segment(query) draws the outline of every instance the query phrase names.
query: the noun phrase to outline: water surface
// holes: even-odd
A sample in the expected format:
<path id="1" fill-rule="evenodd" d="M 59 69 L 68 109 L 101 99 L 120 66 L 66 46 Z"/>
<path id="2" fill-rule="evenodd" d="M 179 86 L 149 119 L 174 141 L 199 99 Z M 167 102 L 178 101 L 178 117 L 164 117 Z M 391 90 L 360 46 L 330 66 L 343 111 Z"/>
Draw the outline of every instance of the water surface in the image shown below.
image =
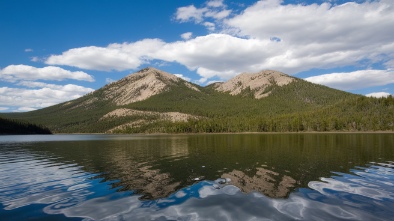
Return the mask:
<path id="1" fill-rule="evenodd" d="M 7 220 L 82 220 L 280 220 L 391 220 L 394 215 L 394 134 L 206 134 L 202 135 L 48 135 L 0 136 L 0 218 Z"/>

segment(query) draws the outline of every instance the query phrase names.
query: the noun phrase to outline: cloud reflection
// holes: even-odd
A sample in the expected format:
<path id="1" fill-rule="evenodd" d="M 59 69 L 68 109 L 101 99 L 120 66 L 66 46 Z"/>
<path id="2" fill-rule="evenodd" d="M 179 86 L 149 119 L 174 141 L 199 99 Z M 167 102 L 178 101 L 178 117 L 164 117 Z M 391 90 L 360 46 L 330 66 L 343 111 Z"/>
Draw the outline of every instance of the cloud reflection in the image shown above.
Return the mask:
<path id="1" fill-rule="evenodd" d="M 77 164 L 57 164 L 25 153 L 20 159 L 8 164 L 5 170 L 0 171 L 1 196 L 0 200 L 6 210 L 13 210 L 20 207 L 38 204 L 45 204 L 43 212 L 47 214 L 62 214 L 68 217 L 84 218 L 86 220 L 295 220 L 390 220 L 394 215 L 392 209 L 394 205 L 393 188 L 389 183 L 394 181 L 393 164 L 376 164 L 360 169 L 354 169 L 348 174 L 341 174 L 309 183 L 309 188 L 301 188 L 289 195 L 288 199 L 273 199 L 255 191 L 247 185 L 266 185 L 263 180 L 270 180 L 272 176 L 277 176 L 274 172 L 258 167 L 256 175 L 251 177 L 235 170 L 227 174 L 232 180 L 219 179 L 215 181 L 202 181 L 181 189 L 165 197 L 154 200 L 140 200 L 141 195 L 124 192 L 118 192 L 109 189 L 110 183 L 97 179 L 92 179 L 94 174 L 84 173 Z M 283 174 L 281 183 L 284 189 L 292 186 L 293 180 Z M 240 183 L 236 176 L 242 177 L 249 184 L 245 185 L 244 189 L 228 184 L 229 182 Z M 280 183 L 278 188 L 271 189 L 271 193 L 280 194 Z M 18 178 L 13 180 L 11 174 Z"/>
<path id="2" fill-rule="evenodd" d="M 75 148 L 68 143 L 62 147 L 60 142 L 52 143 L 26 144 L 29 148 L 9 145 L 0 146 L 0 202 L 2 206 L 0 210 L 0 217 L 11 220 L 16 218 L 2 216 L 14 213 L 23 208 L 26 213 L 38 213 L 39 218 L 49 218 L 54 214 L 91 220 L 295 220 L 391 220 L 394 215 L 394 162 L 376 163 L 332 173 L 320 179 L 309 179 L 308 188 L 297 188 L 297 182 L 301 179 L 291 172 L 295 179 L 277 169 L 263 165 L 272 163 L 257 164 L 255 160 L 247 161 L 254 153 L 248 155 L 241 149 L 246 161 L 240 161 L 242 156 L 234 150 L 227 153 L 230 147 L 216 150 L 220 156 L 207 152 L 200 148 L 182 148 L 189 144 L 186 139 L 164 140 L 159 146 L 157 142 L 143 141 L 110 143 L 96 155 L 98 145 L 104 142 L 82 142 Z M 195 170 L 193 175 L 215 176 L 217 180 L 194 181 L 190 184 L 180 183 L 188 169 L 184 169 L 184 164 Z M 227 165 L 235 165 L 231 168 L 217 173 L 215 172 Z M 281 151 L 277 158 L 284 156 Z M 269 157 L 277 157 L 273 153 Z M 209 170 L 215 173 L 210 175 Z M 178 174 L 181 178 L 175 179 Z M 281 199 L 274 197 L 285 197 Z"/>

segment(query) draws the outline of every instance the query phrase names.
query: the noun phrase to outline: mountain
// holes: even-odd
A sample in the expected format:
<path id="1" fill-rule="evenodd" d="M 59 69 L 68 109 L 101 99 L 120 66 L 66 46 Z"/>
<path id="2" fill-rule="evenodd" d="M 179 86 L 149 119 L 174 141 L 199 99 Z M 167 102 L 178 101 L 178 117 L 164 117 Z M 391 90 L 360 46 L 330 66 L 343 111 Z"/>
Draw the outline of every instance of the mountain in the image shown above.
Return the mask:
<path id="1" fill-rule="evenodd" d="M 176 87 L 181 85 L 190 89 L 198 92 L 200 91 L 197 86 L 190 83 L 176 76 L 154 68 L 149 67 L 127 76 L 118 81 L 111 83 L 96 91 L 92 92 L 91 96 L 83 102 L 78 104 L 87 108 L 90 106 L 94 106 L 98 102 L 105 102 L 111 105 L 121 106 L 136 102 L 145 100 L 155 95 L 168 91 L 172 87 Z M 64 107 L 75 105 L 78 100 L 65 103 Z"/>
<path id="2" fill-rule="evenodd" d="M 233 95 L 243 94 L 246 91 L 244 90 L 253 91 L 254 97 L 258 99 L 269 96 L 268 95 L 272 92 L 268 89 L 274 85 L 283 86 L 287 85 L 292 82 L 297 80 L 296 79 L 278 71 L 267 70 L 256 73 L 243 73 L 226 82 L 220 84 L 216 84 L 215 89 L 218 91 L 231 93 L 229 94 Z"/>
<path id="3" fill-rule="evenodd" d="M 169 90 L 171 86 L 175 86 L 181 84 L 191 89 L 196 91 L 200 91 L 197 87 L 186 81 L 176 76 L 154 68 L 145 68 L 118 81 L 108 85 L 103 88 L 103 94 L 104 98 L 110 100 L 114 103 L 119 106 L 128 104 L 139 101 L 145 100 L 153 96 Z"/>
<path id="4" fill-rule="evenodd" d="M 154 68 L 145 68 L 118 81 L 109 84 L 80 98 L 32 112 L 1 114 L 7 118 L 26 120 L 33 123 L 47 126 L 54 133 L 160 133 L 207 132 L 278 131 L 344 131 L 393 130 L 394 120 L 394 101 L 392 97 L 379 99 L 357 95 L 315 84 L 293 77 L 277 71 L 269 70 L 256 73 L 243 73 L 226 82 L 213 84 L 203 87 L 186 81 L 176 76 Z"/>

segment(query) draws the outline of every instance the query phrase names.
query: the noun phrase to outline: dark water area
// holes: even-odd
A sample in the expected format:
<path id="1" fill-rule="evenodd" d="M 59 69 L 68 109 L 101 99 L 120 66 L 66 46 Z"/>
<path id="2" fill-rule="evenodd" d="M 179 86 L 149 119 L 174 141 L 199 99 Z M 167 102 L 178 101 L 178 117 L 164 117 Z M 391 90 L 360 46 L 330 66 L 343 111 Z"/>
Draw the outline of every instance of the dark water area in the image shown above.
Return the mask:
<path id="1" fill-rule="evenodd" d="M 185 135 L 46 135 L 0 136 L 0 220 L 394 220 L 394 134 L 347 134 L 207 134 Z"/>

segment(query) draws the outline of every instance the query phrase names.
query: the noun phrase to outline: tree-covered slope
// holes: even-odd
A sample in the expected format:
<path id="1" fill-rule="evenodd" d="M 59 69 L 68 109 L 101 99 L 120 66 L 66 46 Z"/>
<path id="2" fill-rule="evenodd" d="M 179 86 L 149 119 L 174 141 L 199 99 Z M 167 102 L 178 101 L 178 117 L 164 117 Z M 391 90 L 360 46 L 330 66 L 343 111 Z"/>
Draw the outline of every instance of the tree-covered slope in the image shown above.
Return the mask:
<path id="1" fill-rule="evenodd" d="M 394 108 L 393 98 L 370 98 L 337 90 L 272 71 L 249 75 L 243 74 L 225 83 L 219 83 L 203 87 L 198 86 L 169 74 L 156 69 L 149 68 L 142 70 L 78 99 L 35 111 L 23 113 L 2 114 L 8 118 L 23 119 L 33 123 L 45 125 L 55 133 L 102 133 L 106 132 L 117 133 L 196 132 L 240 132 L 253 131 L 257 132 L 290 131 L 352 131 L 393 130 Z"/>
<path id="2" fill-rule="evenodd" d="M 172 88 L 181 87 L 186 91 L 193 91 L 200 94 L 199 87 L 175 76 L 153 68 L 147 68 L 130 75 L 116 82 L 106 85 L 99 89 L 80 98 L 38 110 L 29 112 L 0 114 L 0 116 L 16 119 L 27 120 L 32 123 L 44 125 L 51 129 L 55 133 L 103 133 L 125 123 L 136 121 L 141 119 L 152 120 L 158 118 L 151 115 L 145 116 L 141 114 L 132 116 L 128 116 L 101 120 L 106 114 L 136 100 L 148 99 L 152 96 L 156 96 L 161 93 L 172 90 Z M 130 93 L 123 93 L 127 91 Z"/>
<path id="3" fill-rule="evenodd" d="M 2 118 L 0 116 L 0 134 L 2 135 L 6 135 L 27 134 L 51 134 L 51 132 L 48 128 L 30 123 L 22 121 L 15 120 Z"/>
<path id="4" fill-rule="evenodd" d="M 194 91 L 187 91 L 180 87 L 173 88 L 169 91 L 150 98 L 146 100 L 129 104 L 126 107 L 139 110 L 172 111 L 177 111 L 207 117 L 230 117 L 243 116 L 247 117 L 256 116 L 267 115 L 271 116 L 289 113 L 300 112 L 321 108 L 327 105 L 332 105 L 352 97 L 359 97 L 356 95 L 307 82 L 300 79 L 284 86 L 273 85 L 265 89 L 271 92 L 269 96 L 259 99 L 254 99 L 254 91 L 246 89 L 241 94 L 235 95 L 230 95 L 229 93 L 216 91 L 212 85 L 201 89 L 201 94 Z"/>

